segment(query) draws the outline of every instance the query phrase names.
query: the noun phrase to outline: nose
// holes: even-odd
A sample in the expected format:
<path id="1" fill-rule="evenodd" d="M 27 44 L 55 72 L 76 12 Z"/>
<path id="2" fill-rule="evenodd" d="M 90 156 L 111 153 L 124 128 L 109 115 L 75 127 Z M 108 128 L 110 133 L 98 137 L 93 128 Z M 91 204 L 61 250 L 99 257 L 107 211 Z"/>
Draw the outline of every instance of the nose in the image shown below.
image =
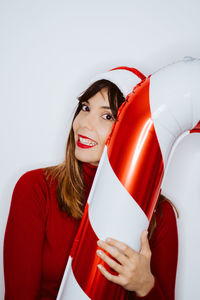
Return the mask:
<path id="1" fill-rule="evenodd" d="M 79 123 L 82 128 L 86 128 L 90 130 L 92 130 L 94 128 L 95 124 L 95 114 L 94 114 L 91 112 L 84 114 L 80 120 L 79 119 Z"/>

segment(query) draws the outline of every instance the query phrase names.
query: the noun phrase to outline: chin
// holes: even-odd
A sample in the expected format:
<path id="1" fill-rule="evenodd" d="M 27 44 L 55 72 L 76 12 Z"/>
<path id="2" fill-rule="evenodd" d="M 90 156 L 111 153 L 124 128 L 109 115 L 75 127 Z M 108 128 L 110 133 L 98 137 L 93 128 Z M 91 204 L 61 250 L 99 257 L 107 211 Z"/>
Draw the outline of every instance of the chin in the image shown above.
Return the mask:
<path id="1" fill-rule="evenodd" d="M 91 164 L 98 165 L 99 161 L 99 159 L 97 158 L 92 158 L 91 155 L 84 153 L 79 153 L 75 151 L 75 155 L 76 159 L 82 162 L 89 163 Z"/>

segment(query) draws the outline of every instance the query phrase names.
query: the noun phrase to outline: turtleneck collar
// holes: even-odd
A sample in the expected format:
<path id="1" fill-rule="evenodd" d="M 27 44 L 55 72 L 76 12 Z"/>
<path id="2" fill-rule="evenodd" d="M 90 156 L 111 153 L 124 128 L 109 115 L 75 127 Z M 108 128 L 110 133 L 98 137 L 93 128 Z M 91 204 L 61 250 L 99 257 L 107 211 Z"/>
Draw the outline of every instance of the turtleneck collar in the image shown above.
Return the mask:
<path id="1" fill-rule="evenodd" d="M 96 166 L 86 162 L 82 162 L 82 165 L 83 169 L 89 172 L 96 172 L 98 166 Z"/>

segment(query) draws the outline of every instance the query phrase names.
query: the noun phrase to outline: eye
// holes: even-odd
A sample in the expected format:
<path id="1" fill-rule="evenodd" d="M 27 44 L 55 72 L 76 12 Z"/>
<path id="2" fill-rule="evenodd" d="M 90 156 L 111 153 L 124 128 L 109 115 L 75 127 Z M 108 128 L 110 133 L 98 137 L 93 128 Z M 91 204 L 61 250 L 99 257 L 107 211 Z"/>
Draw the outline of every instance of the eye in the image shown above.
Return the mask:
<path id="1" fill-rule="evenodd" d="M 81 103 L 81 110 L 85 111 L 89 111 L 89 109 L 88 105 Z"/>
<path id="2" fill-rule="evenodd" d="M 103 117 L 102 115 L 103 119 L 108 120 L 113 120 L 114 122 L 114 117 L 110 114 L 106 114 L 108 113 L 104 114 Z"/>

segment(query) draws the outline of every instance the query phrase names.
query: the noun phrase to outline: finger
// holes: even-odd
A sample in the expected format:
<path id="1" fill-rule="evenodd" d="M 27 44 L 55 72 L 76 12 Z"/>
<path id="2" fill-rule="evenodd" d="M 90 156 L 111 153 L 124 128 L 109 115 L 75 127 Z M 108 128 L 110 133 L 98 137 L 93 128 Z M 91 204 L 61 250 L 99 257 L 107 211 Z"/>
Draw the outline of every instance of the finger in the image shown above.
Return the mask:
<path id="1" fill-rule="evenodd" d="M 147 230 L 144 230 L 141 235 L 140 242 L 141 240 L 141 245 L 140 254 L 141 254 L 147 257 L 151 256 L 151 251 L 147 235 L 148 235 L 148 234 Z"/>
<path id="2" fill-rule="evenodd" d="M 107 241 L 106 242 L 110 245 L 116 247 L 123 253 L 128 257 L 130 258 L 131 257 L 135 254 L 139 254 L 137 252 L 126 244 L 120 241 L 110 238 L 109 238 L 105 240 Z"/>
<path id="3" fill-rule="evenodd" d="M 98 267 L 98 268 L 100 271 L 105 277 L 106 278 L 110 281 L 117 284 L 121 284 L 120 277 L 118 276 L 113 275 L 106 270 L 103 266 L 99 264 Z"/>
<path id="4" fill-rule="evenodd" d="M 97 255 L 105 262 L 115 271 L 120 274 L 122 272 L 122 268 L 121 265 L 108 256 L 102 251 L 101 250 L 97 250 Z"/>
<path id="5" fill-rule="evenodd" d="M 100 247 L 106 251 L 114 258 L 120 263 L 123 265 L 128 265 L 128 259 L 124 254 L 119 251 L 119 249 L 110 245 L 108 245 L 108 243 L 104 241 L 100 240 L 97 243 L 99 247 Z"/>

